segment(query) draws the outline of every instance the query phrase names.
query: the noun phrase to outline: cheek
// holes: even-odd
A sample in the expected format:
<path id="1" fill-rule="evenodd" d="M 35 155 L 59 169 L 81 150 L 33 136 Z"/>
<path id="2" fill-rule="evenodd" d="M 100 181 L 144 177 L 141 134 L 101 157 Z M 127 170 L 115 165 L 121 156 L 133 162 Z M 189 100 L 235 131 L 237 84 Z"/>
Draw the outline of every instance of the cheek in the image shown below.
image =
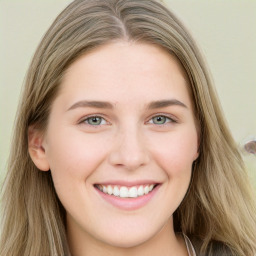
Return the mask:
<path id="1" fill-rule="evenodd" d="M 105 155 L 105 151 L 99 138 L 95 140 L 95 136 L 87 136 L 81 132 L 73 132 L 68 129 L 65 131 L 60 132 L 53 136 L 49 136 L 47 147 L 47 156 L 50 166 L 52 172 L 53 178 L 62 180 L 66 178 L 77 178 L 74 180 L 70 180 L 70 182 L 74 182 L 78 179 L 84 182 L 91 174 L 103 160 Z"/>
<path id="2" fill-rule="evenodd" d="M 188 132 L 190 133 L 183 133 L 171 134 L 168 136 L 163 136 L 162 139 L 158 137 L 158 143 L 154 143 L 155 145 L 152 150 L 153 150 L 153 155 L 156 161 L 161 168 L 165 170 L 166 173 L 170 176 L 181 176 L 185 175 L 190 174 L 193 161 L 194 161 L 197 156 L 197 137 L 196 133 Z"/>
<path id="3" fill-rule="evenodd" d="M 73 131 L 70 129 L 60 131 L 49 134 L 47 146 L 47 157 L 49 161 L 50 167 L 55 189 L 59 198 L 67 212 L 72 212 L 75 208 L 78 212 L 82 212 L 85 210 L 86 204 L 77 205 L 75 198 L 79 198 L 82 194 L 89 199 L 88 189 L 90 177 L 105 158 L 106 151 L 100 142 L 103 138 L 95 139 L 95 136 L 85 136 L 85 134 L 81 132 Z M 50 135 L 54 134 L 54 136 Z"/>

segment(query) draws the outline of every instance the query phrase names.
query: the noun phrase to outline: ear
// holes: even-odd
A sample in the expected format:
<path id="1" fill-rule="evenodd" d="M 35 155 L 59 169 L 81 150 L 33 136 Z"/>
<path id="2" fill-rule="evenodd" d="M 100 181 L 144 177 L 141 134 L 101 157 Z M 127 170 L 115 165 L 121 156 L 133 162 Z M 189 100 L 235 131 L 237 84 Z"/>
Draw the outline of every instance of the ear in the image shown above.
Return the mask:
<path id="1" fill-rule="evenodd" d="M 195 153 L 193 161 L 194 160 L 195 162 L 198 158 L 200 154 L 200 142 L 198 138 L 197 147 L 197 151 Z"/>
<path id="2" fill-rule="evenodd" d="M 47 159 L 45 149 L 43 146 L 43 142 L 44 140 L 42 131 L 41 131 L 34 126 L 29 126 L 28 133 L 28 147 L 30 156 L 32 160 L 37 167 L 39 169 L 42 171 L 49 171 L 50 167 Z"/>
<path id="3" fill-rule="evenodd" d="M 200 154 L 201 142 L 201 136 L 202 138 L 201 131 L 201 124 L 200 126 L 199 121 L 196 121 L 197 138 L 197 151 L 195 155 L 194 160 L 195 161 L 197 160 Z"/>
<path id="4" fill-rule="evenodd" d="M 198 159 L 199 155 L 199 148 L 198 148 L 194 155 L 193 160 L 196 161 Z"/>

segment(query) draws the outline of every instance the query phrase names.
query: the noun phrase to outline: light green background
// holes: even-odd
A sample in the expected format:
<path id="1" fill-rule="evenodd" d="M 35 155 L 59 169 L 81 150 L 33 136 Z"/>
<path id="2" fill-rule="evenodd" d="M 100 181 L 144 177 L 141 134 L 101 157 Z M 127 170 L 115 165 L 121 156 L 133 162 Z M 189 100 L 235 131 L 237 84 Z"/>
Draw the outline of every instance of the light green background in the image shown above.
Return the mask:
<path id="1" fill-rule="evenodd" d="M 222 104 L 226 118 L 230 126 L 233 135 L 240 147 L 249 139 L 256 138 L 256 21 L 255 17 L 256 9 L 256 0 L 165 0 L 171 9 L 182 19 L 197 40 L 209 64 Z M 9 150 L 13 124 L 20 91 L 26 71 L 35 49 L 43 35 L 58 13 L 71 1 L 63 0 L 0 0 L 0 101 L 0 179 L 4 174 Z M 256 156 L 247 154 L 242 151 L 251 178 L 256 189 Z"/>

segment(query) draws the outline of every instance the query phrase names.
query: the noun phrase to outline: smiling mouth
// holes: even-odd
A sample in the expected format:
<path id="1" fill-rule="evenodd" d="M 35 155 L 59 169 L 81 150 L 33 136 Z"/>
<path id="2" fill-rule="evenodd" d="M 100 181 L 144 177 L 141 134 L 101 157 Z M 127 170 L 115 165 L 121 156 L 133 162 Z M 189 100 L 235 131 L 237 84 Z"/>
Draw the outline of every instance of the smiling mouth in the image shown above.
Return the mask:
<path id="1" fill-rule="evenodd" d="M 110 195 L 117 197 L 124 198 L 137 198 L 148 194 L 159 184 L 155 184 L 139 185 L 130 187 L 115 185 L 106 185 L 96 184 L 93 186 L 105 194 Z"/>

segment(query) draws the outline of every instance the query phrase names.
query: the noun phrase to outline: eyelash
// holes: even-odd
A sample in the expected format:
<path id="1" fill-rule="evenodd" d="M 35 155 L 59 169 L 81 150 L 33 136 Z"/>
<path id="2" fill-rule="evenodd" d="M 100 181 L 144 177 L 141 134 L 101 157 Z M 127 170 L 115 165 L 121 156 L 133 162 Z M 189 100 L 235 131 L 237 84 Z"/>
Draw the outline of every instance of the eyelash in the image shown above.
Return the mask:
<path id="1" fill-rule="evenodd" d="M 158 114 L 150 117 L 150 119 L 145 123 L 151 123 L 149 124 L 155 125 L 159 127 L 165 126 L 169 124 L 170 123 L 177 123 L 177 120 L 176 120 L 172 117 L 166 114 L 162 114 L 160 113 Z M 97 128 L 103 126 L 101 125 L 106 125 L 108 122 L 103 116 L 99 115 L 93 115 L 85 118 L 80 121 L 79 120 L 79 124 L 83 124 L 87 125 L 91 127 Z M 88 123 L 88 119 L 89 120 L 95 118 L 100 118 L 102 122 L 103 119 L 106 123 L 104 124 L 95 125 Z M 166 119 L 165 123 L 161 124 L 156 124 L 152 122 L 154 121 L 150 122 L 150 121 L 157 117 L 161 117 Z"/>
<path id="2" fill-rule="evenodd" d="M 159 127 L 168 125 L 169 123 L 174 124 L 172 123 L 177 123 L 177 122 L 174 118 L 169 116 L 170 115 L 162 114 L 157 114 L 159 115 L 155 115 L 150 118 L 149 121 L 146 122 L 154 125 L 157 125 Z M 165 122 L 162 124 L 157 124 L 153 123 L 153 121 L 151 122 L 149 122 L 155 118 L 160 118 L 158 117 L 165 118 Z"/>
<path id="3" fill-rule="evenodd" d="M 89 116 L 85 118 L 83 118 L 80 122 L 79 120 L 79 124 L 83 124 L 87 125 L 91 127 L 97 128 L 101 126 L 102 126 L 102 124 L 98 125 L 89 124 L 88 121 L 89 120 L 95 118 L 100 118 L 100 119 L 105 121 L 107 125 L 107 123 L 108 123 L 104 117 L 100 115 L 91 115 L 93 116 Z M 103 125 L 105 125 L 104 123 Z"/>

